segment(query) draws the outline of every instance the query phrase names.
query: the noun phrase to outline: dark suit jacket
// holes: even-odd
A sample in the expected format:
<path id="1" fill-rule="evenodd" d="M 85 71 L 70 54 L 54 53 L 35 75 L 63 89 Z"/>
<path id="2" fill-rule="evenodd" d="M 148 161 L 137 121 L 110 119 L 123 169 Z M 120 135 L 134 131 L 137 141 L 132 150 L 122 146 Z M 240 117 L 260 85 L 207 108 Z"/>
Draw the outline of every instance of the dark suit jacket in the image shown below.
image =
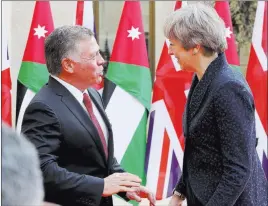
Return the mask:
<path id="1" fill-rule="evenodd" d="M 105 205 L 109 206 L 112 205 L 112 198 L 101 198 L 104 186 L 104 178 L 113 173 L 118 172 L 124 172 L 114 157 L 113 135 L 111 126 L 104 110 L 101 98 L 97 91 L 93 89 L 88 89 L 90 96 L 97 107 L 108 129 L 109 136 L 108 139 L 108 149 L 109 157 L 107 162 L 100 138 L 94 125 L 86 112 L 79 103 L 67 89 L 57 81 L 50 77 L 49 81 L 36 95 L 30 103 L 25 113 L 22 125 L 22 131 L 36 147 L 39 153 L 41 168 L 44 178 L 45 200 L 63 205 Z"/>
<path id="2" fill-rule="evenodd" d="M 212 206 L 230 206 L 234 205 L 249 206 L 263 206 L 267 205 L 267 182 L 255 148 L 256 140 L 255 123 L 254 110 L 255 112 L 254 100 L 249 87 L 241 74 L 232 70 L 227 63 L 224 54 L 220 54 L 218 58 L 211 63 L 200 82 L 195 75 L 191 86 L 183 119 L 185 142 L 185 149 L 183 165 L 183 173 L 175 189 L 184 194 L 191 199 L 194 196 L 199 201 L 201 205 Z M 193 194 L 187 194 L 186 188 L 190 188 Z M 191 201 L 187 204 L 192 206 Z"/>

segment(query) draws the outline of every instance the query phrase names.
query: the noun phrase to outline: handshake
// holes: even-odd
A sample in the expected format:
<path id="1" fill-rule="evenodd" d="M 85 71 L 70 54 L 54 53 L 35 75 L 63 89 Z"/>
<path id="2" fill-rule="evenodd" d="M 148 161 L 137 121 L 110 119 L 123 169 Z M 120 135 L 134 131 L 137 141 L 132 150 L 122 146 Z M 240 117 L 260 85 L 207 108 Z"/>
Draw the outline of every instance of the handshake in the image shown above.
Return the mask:
<path id="1" fill-rule="evenodd" d="M 147 188 L 141 185 L 141 180 L 138 176 L 128 173 L 115 173 L 105 178 L 104 179 L 104 186 L 103 195 L 101 195 L 105 197 L 110 196 L 116 194 L 120 192 L 126 192 L 126 197 L 130 199 L 130 200 L 134 200 L 138 202 L 141 202 L 141 198 L 147 198 L 150 202 L 150 206 L 154 206 L 156 201 L 155 199 L 155 195 Z"/>

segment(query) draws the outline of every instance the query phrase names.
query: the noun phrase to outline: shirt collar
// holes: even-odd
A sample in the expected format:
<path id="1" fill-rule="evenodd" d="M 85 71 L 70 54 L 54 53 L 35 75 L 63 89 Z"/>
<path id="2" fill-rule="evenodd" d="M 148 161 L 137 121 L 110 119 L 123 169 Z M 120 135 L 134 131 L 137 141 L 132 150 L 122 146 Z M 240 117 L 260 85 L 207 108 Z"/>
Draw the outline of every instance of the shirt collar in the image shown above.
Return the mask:
<path id="1" fill-rule="evenodd" d="M 84 92 L 82 92 L 78 89 L 72 85 L 57 77 L 58 76 L 51 75 L 51 77 L 52 77 L 58 81 L 60 83 L 75 97 L 80 103 L 83 102 L 83 93 L 88 93 L 86 89 Z"/>

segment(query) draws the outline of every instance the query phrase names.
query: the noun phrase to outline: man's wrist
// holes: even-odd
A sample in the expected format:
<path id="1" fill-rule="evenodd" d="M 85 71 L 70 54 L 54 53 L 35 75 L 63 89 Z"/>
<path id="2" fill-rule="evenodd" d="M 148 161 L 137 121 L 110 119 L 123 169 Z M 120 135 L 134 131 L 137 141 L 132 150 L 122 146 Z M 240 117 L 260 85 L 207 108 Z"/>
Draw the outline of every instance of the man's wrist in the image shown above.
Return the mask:
<path id="1" fill-rule="evenodd" d="M 185 195 L 184 195 L 181 193 L 175 190 L 173 191 L 173 195 L 177 196 L 178 197 L 180 198 L 178 199 L 185 200 L 186 199 Z"/>

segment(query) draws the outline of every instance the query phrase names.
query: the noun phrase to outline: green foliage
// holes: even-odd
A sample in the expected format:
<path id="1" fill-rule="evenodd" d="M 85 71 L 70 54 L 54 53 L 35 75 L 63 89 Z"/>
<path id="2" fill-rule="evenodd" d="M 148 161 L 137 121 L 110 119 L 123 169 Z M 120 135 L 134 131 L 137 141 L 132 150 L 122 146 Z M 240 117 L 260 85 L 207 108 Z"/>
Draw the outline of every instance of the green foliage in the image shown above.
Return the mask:
<path id="1" fill-rule="evenodd" d="M 244 1 L 230 0 L 230 7 L 232 19 L 233 28 L 239 48 L 251 42 L 253 28 L 254 24 L 255 16 L 257 5 L 257 1 Z"/>

